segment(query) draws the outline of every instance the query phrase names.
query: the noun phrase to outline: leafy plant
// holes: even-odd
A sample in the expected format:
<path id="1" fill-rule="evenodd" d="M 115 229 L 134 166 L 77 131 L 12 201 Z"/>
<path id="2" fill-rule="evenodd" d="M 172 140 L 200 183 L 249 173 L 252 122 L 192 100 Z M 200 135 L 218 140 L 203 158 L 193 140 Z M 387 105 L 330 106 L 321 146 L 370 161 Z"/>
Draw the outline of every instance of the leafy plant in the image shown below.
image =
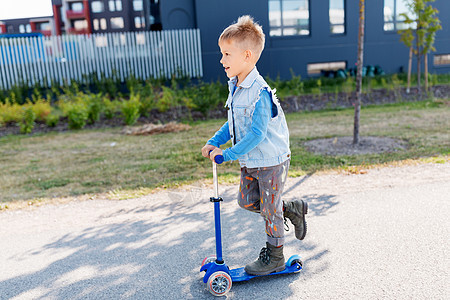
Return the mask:
<path id="1" fill-rule="evenodd" d="M 119 101 L 115 100 L 111 101 L 107 96 L 103 96 L 102 100 L 103 106 L 103 111 L 106 119 L 112 119 L 115 115 L 115 114 L 121 110 L 121 104 Z"/>
<path id="2" fill-rule="evenodd" d="M 126 101 L 123 101 L 122 106 L 122 113 L 126 125 L 132 125 L 136 123 L 140 115 L 139 110 L 140 106 L 139 99 L 140 98 L 134 97 Z"/>
<path id="3" fill-rule="evenodd" d="M 100 119 L 100 115 L 102 110 L 102 95 L 100 94 L 90 94 L 85 97 L 85 99 L 88 112 L 88 120 L 89 124 L 92 124 L 96 122 Z"/>
<path id="4" fill-rule="evenodd" d="M 20 129 L 20 133 L 24 134 L 28 134 L 31 133 L 34 127 L 36 118 L 36 115 L 33 109 L 32 105 L 27 105 L 22 107 L 22 117 L 19 123 Z"/>
<path id="5" fill-rule="evenodd" d="M 64 109 L 66 117 L 67 115 L 69 127 L 71 129 L 81 129 L 85 126 L 88 119 L 89 114 L 88 113 L 88 109 L 85 104 L 86 103 L 79 102 L 75 102 L 73 103 L 69 103 L 65 104 Z"/>

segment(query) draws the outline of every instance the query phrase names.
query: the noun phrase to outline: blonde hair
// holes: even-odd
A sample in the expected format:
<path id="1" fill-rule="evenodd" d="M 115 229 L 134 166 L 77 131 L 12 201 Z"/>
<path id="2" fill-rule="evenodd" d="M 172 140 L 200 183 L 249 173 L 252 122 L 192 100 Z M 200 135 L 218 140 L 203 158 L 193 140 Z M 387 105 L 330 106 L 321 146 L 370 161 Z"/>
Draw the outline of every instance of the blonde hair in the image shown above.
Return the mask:
<path id="1" fill-rule="evenodd" d="M 252 17 L 248 15 L 245 15 L 238 18 L 237 22 L 227 27 L 222 33 L 219 38 L 219 42 L 229 40 L 234 40 L 238 45 L 238 47 L 252 50 L 258 60 L 264 48 L 265 38 L 263 31 L 261 26 L 255 22 Z"/>

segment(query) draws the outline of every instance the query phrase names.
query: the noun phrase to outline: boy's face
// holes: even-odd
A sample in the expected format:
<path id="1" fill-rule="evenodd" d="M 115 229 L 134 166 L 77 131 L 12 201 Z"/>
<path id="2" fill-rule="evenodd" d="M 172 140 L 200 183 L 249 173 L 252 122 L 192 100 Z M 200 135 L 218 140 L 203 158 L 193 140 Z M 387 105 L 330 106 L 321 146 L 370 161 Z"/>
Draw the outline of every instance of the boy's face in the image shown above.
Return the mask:
<path id="1" fill-rule="evenodd" d="M 237 76 L 240 83 L 244 79 L 253 68 L 252 60 L 251 58 L 252 54 L 250 50 L 242 50 L 242 48 L 239 48 L 233 40 L 226 40 L 222 41 L 219 41 L 219 45 L 222 56 L 220 62 L 224 67 L 228 78 L 233 78 L 231 77 Z"/>

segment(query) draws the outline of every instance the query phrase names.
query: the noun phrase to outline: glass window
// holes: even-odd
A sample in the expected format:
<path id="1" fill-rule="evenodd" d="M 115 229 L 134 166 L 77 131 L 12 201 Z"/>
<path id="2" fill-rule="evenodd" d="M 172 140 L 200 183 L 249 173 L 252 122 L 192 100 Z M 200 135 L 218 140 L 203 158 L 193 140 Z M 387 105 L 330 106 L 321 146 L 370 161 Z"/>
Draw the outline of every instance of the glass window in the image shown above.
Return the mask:
<path id="1" fill-rule="evenodd" d="M 100 26 L 101 30 L 106 30 L 107 28 L 107 22 L 105 18 L 101 18 L 100 21 Z"/>
<path id="2" fill-rule="evenodd" d="M 333 34 L 341 34 L 345 33 L 345 1 L 343 0 L 330 0 L 329 3 L 329 14 L 330 28 L 330 32 Z"/>
<path id="3" fill-rule="evenodd" d="M 407 5 L 404 0 L 384 0 L 384 9 L 383 7 L 384 15 L 384 31 L 395 31 L 408 28 L 408 26 L 404 22 L 404 17 L 400 16 L 400 14 L 409 12 Z"/>
<path id="4" fill-rule="evenodd" d="M 115 2 L 117 12 L 118 11 L 122 11 L 122 2 L 121 0 L 116 0 Z"/>
<path id="5" fill-rule="evenodd" d="M 337 61 L 335 62 L 331 62 L 315 63 L 311 63 L 307 65 L 307 71 L 308 75 L 317 75 L 321 74 L 322 71 L 336 71 L 340 69 L 346 69 L 346 62 L 344 61 Z"/>
<path id="6" fill-rule="evenodd" d="M 28 24 L 26 26 L 26 31 L 27 33 L 31 33 L 32 31 L 31 26 L 32 25 Z"/>
<path id="7" fill-rule="evenodd" d="M 136 16 L 134 19 L 135 24 L 135 28 L 144 28 L 145 26 L 145 21 L 143 17 Z"/>
<path id="8" fill-rule="evenodd" d="M 143 9 L 143 1 L 141 0 L 133 0 L 133 7 L 134 11 L 142 11 Z"/>
<path id="9" fill-rule="evenodd" d="M 99 13 L 104 12 L 104 3 L 101 1 L 92 1 L 91 6 L 93 14 L 94 13 Z"/>
<path id="10" fill-rule="evenodd" d="M 75 2 L 77 3 L 72 3 L 71 8 L 72 11 L 78 12 L 82 12 L 83 10 L 83 4 L 80 2 Z"/>
<path id="11" fill-rule="evenodd" d="M 120 0 L 110 0 L 108 1 L 109 11 L 113 12 L 116 11 L 122 11 L 122 1 Z"/>
<path id="12" fill-rule="evenodd" d="M 100 29 L 99 23 L 99 20 L 97 19 L 93 19 L 93 28 L 96 32 L 97 31 Z"/>
<path id="13" fill-rule="evenodd" d="M 111 27 L 113 29 L 120 29 L 124 28 L 124 19 L 121 17 L 115 17 L 110 19 Z"/>
<path id="14" fill-rule="evenodd" d="M 269 0 L 269 14 L 270 36 L 279 36 L 302 35 L 309 35 L 310 32 L 309 0 Z"/>
<path id="15" fill-rule="evenodd" d="M 21 33 L 25 33 L 25 25 L 21 24 L 20 26 L 19 24 L 19 32 Z"/>
<path id="16" fill-rule="evenodd" d="M 450 65 L 450 54 L 442 54 L 438 55 L 434 55 L 434 65 L 437 66 Z"/>
<path id="17" fill-rule="evenodd" d="M 74 25 L 73 27 L 77 30 L 81 30 L 86 29 L 88 28 L 87 23 L 87 21 L 85 20 L 78 20 L 74 21 Z"/>

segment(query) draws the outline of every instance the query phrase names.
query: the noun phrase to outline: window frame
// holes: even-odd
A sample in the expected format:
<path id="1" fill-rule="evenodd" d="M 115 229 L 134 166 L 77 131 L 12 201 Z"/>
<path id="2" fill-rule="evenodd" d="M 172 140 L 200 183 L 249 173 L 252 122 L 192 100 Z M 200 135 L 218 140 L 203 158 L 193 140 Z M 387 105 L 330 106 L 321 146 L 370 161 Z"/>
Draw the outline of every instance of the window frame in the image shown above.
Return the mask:
<path id="1" fill-rule="evenodd" d="M 332 24 L 331 21 L 330 15 L 331 7 L 330 2 L 334 0 L 329 0 L 329 8 L 328 13 L 329 17 L 330 35 L 333 36 L 339 36 L 346 35 L 347 33 L 347 9 L 346 11 L 347 5 L 347 0 L 341 0 L 343 1 L 343 5 L 344 17 L 343 23 L 336 24 Z M 333 33 L 332 30 L 333 26 L 342 26 L 344 27 L 344 31 L 339 33 Z"/>
<path id="2" fill-rule="evenodd" d="M 300 30 L 304 28 L 303 26 L 297 25 L 291 25 L 285 26 L 283 23 L 283 2 L 286 0 L 270 0 L 266 3 L 268 3 L 268 11 L 270 16 L 270 11 L 269 2 L 274 1 L 275 1 L 279 2 L 280 12 L 280 19 L 281 23 L 280 26 L 270 26 L 270 17 L 269 20 L 269 34 L 270 38 L 291 38 L 306 37 L 310 37 L 311 35 L 311 0 L 305 0 L 308 4 L 308 23 L 307 27 L 308 31 L 308 34 L 293 34 L 285 35 L 284 32 L 285 29 L 295 29 Z M 277 29 L 281 30 L 281 35 L 271 35 L 270 32 L 275 29 Z"/>
<path id="3" fill-rule="evenodd" d="M 397 3 L 400 1 L 404 1 L 402 0 L 392 0 L 393 2 L 393 12 L 392 21 L 386 21 L 385 18 L 385 14 L 384 10 L 386 6 L 385 4 L 387 0 L 383 0 L 383 31 L 386 33 L 396 33 L 400 30 L 405 29 L 407 28 L 399 28 L 399 25 L 404 23 L 404 21 L 401 21 L 397 20 Z M 393 25 L 393 29 L 386 29 L 386 25 Z"/>

